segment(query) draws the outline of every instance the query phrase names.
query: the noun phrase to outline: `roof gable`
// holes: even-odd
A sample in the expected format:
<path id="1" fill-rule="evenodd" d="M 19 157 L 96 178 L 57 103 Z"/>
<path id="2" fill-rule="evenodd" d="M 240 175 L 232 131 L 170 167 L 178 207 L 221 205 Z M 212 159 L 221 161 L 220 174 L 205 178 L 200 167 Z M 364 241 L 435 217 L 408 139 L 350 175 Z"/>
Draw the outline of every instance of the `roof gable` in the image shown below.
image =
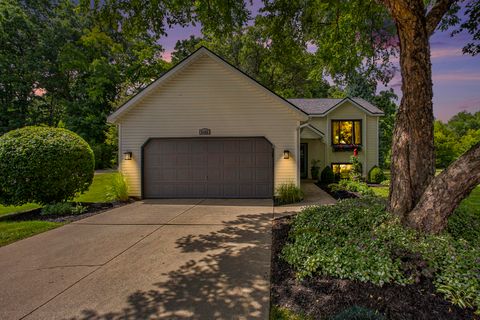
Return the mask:
<path id="1" fill-rule="evenodd" d="M 363 111 L 372 116 L 380 116 L 384 115 L 383 111 L 367 101 L 361 98 L 352 98 L 348 97 L 343 99 L 289 99 L 289 101 L 296 105 L 300 108 L 305 112 L 311 116 L 324 116 L 333 111 L 345 103 L 350 102 L 356 107 Z"/>
<path id="2" fill-rule="evenodd" d="M 300 120 L 304 121 L 308 120 L 308 115 L 302 110 L 295 105 L 262 85 L 258 82 L 217 55 L 205 47 L 202 46 L 189 56 L 170 69 L 163 75 L 131 98 L 108 117 L 106 121 L 114 123 L 121 117 L 132 109 L 144 98 L 161 86 L 168 80 L 176 76 L 184 69 L 197 61 L 199 57 L 207 56 L 234 72 L 241 75 L 244 79 L 261 90 L 280 104 L 290 109 L 298 116 Z"/>

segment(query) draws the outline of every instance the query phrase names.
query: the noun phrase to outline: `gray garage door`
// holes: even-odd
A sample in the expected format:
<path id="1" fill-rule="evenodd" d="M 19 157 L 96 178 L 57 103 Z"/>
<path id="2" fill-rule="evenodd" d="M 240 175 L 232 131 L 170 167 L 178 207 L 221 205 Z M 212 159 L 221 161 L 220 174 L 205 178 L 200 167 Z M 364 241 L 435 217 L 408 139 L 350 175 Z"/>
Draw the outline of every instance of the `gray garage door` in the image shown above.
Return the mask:
<path id="1" fill-rule="evenodd" d="M 265 138 L 205 138 L 193 139 L 150 139 L 143 148 L 143 197 L 148 198 L 271 198 L 273 194 L 273 151 L 272 146 Z"/>

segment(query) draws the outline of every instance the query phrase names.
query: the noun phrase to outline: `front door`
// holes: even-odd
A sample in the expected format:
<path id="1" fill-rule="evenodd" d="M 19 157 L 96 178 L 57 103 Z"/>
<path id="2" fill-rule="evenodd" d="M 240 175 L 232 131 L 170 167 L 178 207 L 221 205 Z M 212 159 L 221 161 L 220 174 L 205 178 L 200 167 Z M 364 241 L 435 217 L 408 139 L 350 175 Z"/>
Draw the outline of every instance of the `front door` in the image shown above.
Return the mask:
<path id="1" fill-rule="evenodd" d="M 302 179 L 307 179 L 308 177 L 308 143 L 301 143 L 300 146 L 300 175 Z"/>

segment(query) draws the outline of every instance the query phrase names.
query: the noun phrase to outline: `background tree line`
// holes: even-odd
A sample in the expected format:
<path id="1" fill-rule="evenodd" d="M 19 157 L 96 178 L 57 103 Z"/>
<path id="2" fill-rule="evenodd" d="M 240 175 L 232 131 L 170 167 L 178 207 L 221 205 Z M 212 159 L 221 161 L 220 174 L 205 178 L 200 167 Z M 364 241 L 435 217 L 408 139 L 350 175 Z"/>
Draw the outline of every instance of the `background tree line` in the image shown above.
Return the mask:
<path id="1" fill-rule="evenodd" d="M 380 166 L 389 169 L 394 121 L 397 108 L 397 97 L 392 90 L 377 91 L 377 83 L 388 81 L 392 75 L 392 67 L 386 61 L 380 66 L 359 66 L 358 61 L 347 61 L 348 67 L 336 65 L 327 54 L 333 49 L 325 45 L 315 52 L 290 35 L 296 33 L 290 29 L 287 37 L 279 26 L 279 17 L 258 16 L 253 24 L 221 33 L 204 30 L 204 37 L 193 37 L 177 41 L 171 62 L 162 61 L 163 47 L 157 43 L 160 35 L 141 28 L 121 29 L 114 19 L 105 18 L 98 7 L 89 8 L 68 0 L 54 1 L 44 0 L 38 2 L 5 0 L 0 3 L 0 134 L 28 125 L 43 125 L 65 127 L 77 133 L 87 140 L 94 150 L 97 168 L 109 167 L 116 159 L 116 130 L 106 123 L 106 117 L 123 102 L 202 45 L 209 47 L 231 63 L 283 97 L 326 98 L 361 97 L 373 103 L 386 113 L 380 120 Z M 435 143 L 438 167 L 445 167 L 479 140 L 478 114 L 460 113 L 447 123 L 435 122 Z M 331 81 L 326 81 L 326 74 L 319 71 L 319 64 L 330 66 L 335 75 Z M 370 52 L 369 54 L 378 58 L 388 52 Z M 394 54 L 394 45 L 390 53 Z"/>
<path id="2" fill-rule="evenodd" d="M 162 48 L 156 41 L 156 37 L 144 31 L 127 34 L 107 21 L 100 19 L 95 11 L 83 9 L 70 0 L 52 1 L 31 1 L 1 0 L 0 5 L 0 135 L 14 129 L 30 125 L 43 125 L 67 128 L 79 134 L 91 145 L 95 153 L 97 168 L 109 166 L 115 158 L 116 144 L 116 129 L 106 123 L 106 117 L 129 95 L 133 94 L 168 68 L 168 64 L 161 59 Z"/>

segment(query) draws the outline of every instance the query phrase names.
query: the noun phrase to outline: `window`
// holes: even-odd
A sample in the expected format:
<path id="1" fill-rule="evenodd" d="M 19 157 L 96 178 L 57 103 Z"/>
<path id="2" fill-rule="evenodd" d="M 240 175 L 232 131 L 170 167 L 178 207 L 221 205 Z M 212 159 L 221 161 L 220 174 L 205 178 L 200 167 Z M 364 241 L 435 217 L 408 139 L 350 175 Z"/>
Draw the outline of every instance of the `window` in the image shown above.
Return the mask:
<path id="1" fill-rule="evenodd" d="M 349 177 L 350 172 L 352 169 L 352 164 L 350 163 L 332 163 L 332 170 L 337 180 L 338 179 L 348 179 Z"/>
<path id="2" fill-rule="evenodd" d="M 332 145 L 361 145 L 362 141 L 361 132 L 361 120 L 332 120 Z"/>

